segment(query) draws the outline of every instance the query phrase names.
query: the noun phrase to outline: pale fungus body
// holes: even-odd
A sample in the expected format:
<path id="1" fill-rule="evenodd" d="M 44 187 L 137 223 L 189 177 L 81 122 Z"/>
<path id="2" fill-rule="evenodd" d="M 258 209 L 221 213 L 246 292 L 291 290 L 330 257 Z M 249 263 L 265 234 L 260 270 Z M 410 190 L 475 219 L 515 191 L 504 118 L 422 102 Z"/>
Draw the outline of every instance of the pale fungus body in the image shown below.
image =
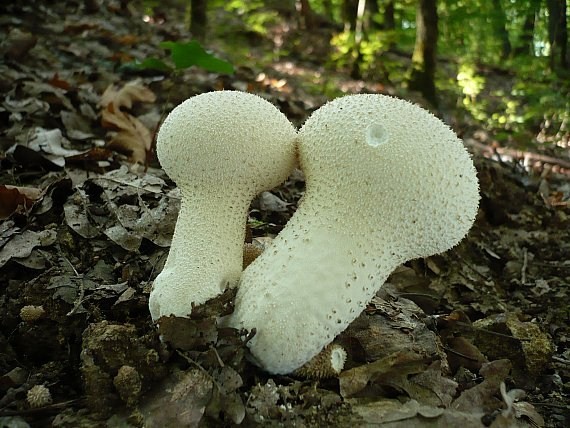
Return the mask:
<path id="1" fill-rule="evenodd" d="M 36 385 L 27 391 L 27 401 L 31 408 L 39 408 L 47 406 L 52 403 L 52 397 L 49 388 L 43 385 Z"/>
<path id="2" fill-rule="evenodd" d="M 311 379 L 323 379 L 337 377 L 341 372 L 344 367 L 347 357 L 347 353 L 342 346 L 332 343 L 323 348 L 323 350 L 302 366 L 294 372 L 296 375 Z"/>
<path id="3" fill-rule="evenodd" d="M 149 302 L 150 311 L 153 319 L 171 315 L 185 317 L 189 315 L 193 304 L 201 304 L 223 292 L 226 287 L 235 285 L 242 271 L 243 246 L 248 208 L 253 198 L 260 192 L 273 188 L 286 179 L 294 165 L 296 131 L 284 115 L 268 101 L 252 94 L 235 91 L 222 91 L 202 94 L 188 99 L 173 110 L 163 122 L 157 137 L 157 154 L 163 168 L 180 189 L 182 202 L 169 254 L 163 270 L 154 282 Z"/>
<path id="4" fill-rule="evenodd" d="M 391 97 L 367 94 L 348 96 L 332 101 L 314 112 L 299 132 L 299 161 L 306 178 L 306 192 L 297 211 L 269 248 L 242 273 L 236 300 L 236 309 L 230 320 L 232 326 L 256 330 L 256 335 L 248 342 L 254 359 L 260 366 L 273 373 L 290 373 L 314 357 L 357 317 L 394 269 L 405 261 L 444 252 L 458 243 L 472 226 L 477 212 L 479 197 L 476 171 L 469 155 L 462 143 L 450 129 L 433 115 L 413 104 Z"/>

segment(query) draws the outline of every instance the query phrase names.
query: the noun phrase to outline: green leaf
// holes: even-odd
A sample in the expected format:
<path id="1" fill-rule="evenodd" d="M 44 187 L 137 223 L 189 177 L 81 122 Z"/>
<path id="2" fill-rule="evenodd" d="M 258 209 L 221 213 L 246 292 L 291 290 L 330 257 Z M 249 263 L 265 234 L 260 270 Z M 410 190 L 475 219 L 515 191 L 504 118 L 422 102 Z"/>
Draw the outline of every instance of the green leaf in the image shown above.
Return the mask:
<path id="1" fill-rule="evenodd" d="M 181 43 L 169 41 L 163 42 L 159 45 L 165 49 L 170 50 L 172 61 L 177 69 L 185 69 L 194 66 L 198 66 L 208 71 L 227 74 L 231 74 L 235 71 L 230 63 L 220 59 L 209 53 L 195 40 L 185 43 Z"/>

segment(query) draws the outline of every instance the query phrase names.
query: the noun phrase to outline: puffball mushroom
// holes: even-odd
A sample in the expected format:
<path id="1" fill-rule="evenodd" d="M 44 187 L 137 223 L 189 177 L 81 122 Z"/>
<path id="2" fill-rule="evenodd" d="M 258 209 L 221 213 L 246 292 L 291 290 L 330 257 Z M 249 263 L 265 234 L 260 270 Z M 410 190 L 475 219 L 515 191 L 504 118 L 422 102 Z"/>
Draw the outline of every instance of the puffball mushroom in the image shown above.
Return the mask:
<path id="1" fill-rule="evenodd" d="M 155 279 L 149 302 L 150 311 L 153 319 L 171 315 L 186 317 L 191 313 L 192 304 L 201 304 L 223 292 L 226 287 L 235 285 L 242 271 L 243 247 L 248 208 L 253 198 L 260 192 L 273 188 L 285 179 L 294 167 L 296 130 L 284 115 L 269 102 L 256 95 L 235 91 L 209 92 L 192 97 L 175 108 L 166 118 L 159 131 L 157 139 L 157 154 L 162 167 L 179 188 L 182 200 L 169 254 L 163 270 Z"/>
<path id="2" fill-rule="evenodd" d="M 477 212 L 479 197 L 476 172 L 469 154 L 453 132 L 432 114 L 409 102 L 382 95 L 363 94 L 343 97 L 328 103 L 314 112 L 299 131 L 298 147 L 300 165 L 306 176 L 306 191 L 297 211 L 271 245 L 242 274 L 236 298 L 236 309 L 229 321 L 233 327 L 256 328 L 256 335 L 248 342 L 254 361 L 271 373 L 283 374 L 292 372 L 314 357 L 356 318 L 395 268 L 407 260 L 441 253 L 456 245 L 466 234 L 472 225 Z"/>

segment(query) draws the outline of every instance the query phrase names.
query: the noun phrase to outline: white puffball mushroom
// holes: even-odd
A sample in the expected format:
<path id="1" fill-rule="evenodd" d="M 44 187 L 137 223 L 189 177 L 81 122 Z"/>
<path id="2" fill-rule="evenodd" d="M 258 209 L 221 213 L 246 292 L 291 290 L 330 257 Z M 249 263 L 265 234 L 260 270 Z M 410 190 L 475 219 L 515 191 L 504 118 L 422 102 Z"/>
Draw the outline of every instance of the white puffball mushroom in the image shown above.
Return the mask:
<path id="1" fill-rule="evenodd" d="M 236 299 L 236 308 L 229 325 L 250 330 L 256 327 L 256 334 L 248 343 L 255 362 L 271 373 L 291 373 L 315 356 L 357 317 L 394 269 L 405 261 L 444 252 L 457 244 L 471 228 L 477 212 L 479 196 L 476 172 L 469 154 L 451 129 L 426 110 L 403 100 L 381 95 L 362 94 L 343 97 L 328 103 L 313 113 L 299 132 L 299 163 L 306 176 L 306 192 L 296 212 L 272 244 L 243 272 Z"/>
<path id="2" fill-rule="evenodd" d="M 169 254 L 163 270 L 156 278 L 150 295 L 149 306 L 153 320 L 172 315 L 186 317 L 191 313 L 192 304 L 201 304 L 223 292 L 229 286 L 234 286 L 242 271 L 243 246 L 248 209 L 253 198 L 262 191 L 271 189 L 285 180 L 294 167 L 296 130 L 286 117 L 272 104 L 256 95 L 237 91 L 218 91 L 194 96 L 176 107 L 166 118 L 159 131 L 157 139 L 157 155 L 162 167 L 180 189 L 182 200 Z"/>
<path id="3" fill-rule="evenodd" d="M 32 323 L 39 320 L 45 315 L 45 311 L 42 305 L 26 305 L 21 308 L 20 312 L 20 316 L 22 320 L 28 323 Z"/>
<path id="4" fill-rule="evenodd" d="M 27 391 L 27 401 L 31 408 L 40 408 L 52 404 L 52 397 L 49 388 L 43 385 L 36 385 Z"/>

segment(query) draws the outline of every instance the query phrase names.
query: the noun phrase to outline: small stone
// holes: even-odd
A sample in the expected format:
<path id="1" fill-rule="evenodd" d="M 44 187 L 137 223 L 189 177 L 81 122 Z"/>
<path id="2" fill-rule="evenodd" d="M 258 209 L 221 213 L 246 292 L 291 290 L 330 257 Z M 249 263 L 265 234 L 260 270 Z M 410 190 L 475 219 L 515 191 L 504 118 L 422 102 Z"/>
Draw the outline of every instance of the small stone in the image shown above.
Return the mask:
<path id="1" fill-rule="evenodd" d="M 123 365 L 119 370 L 113 381 L 113 383 L 121 398 L 127 405 L 132 406 L 136 404 L 140 395 L 142 387 L 141 377 L 135 368 L 131 366 Z"/>

